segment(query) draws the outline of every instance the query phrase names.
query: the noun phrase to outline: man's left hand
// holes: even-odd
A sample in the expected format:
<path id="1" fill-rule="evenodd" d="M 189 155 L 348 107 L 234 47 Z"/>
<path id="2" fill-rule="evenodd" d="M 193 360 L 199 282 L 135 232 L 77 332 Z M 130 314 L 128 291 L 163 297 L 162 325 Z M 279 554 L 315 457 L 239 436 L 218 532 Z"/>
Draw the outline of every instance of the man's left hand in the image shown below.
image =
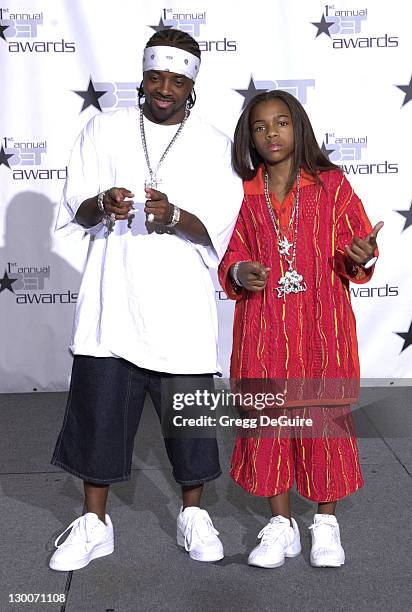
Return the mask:
<path id="1" fill-rule="evenodd" d="M 154 222 L 166 225 L 171 222 L 174 210 L 174 206 L 169 202 L 166 194 L 151 188 L 145 188 L 145 191 L 147 199 L 144 211 L 147 215 L 152 214 L 154 215 Z"/>
<path id="2" fill-rule="evenodd" d="M 368 236 L 363 240 L 356 236 L 353 239 L 351 247 L 345 246 L 346 253 L 352 261 L 359 265 L 363 265 L 369 261 L 372 258 L 377 247 L 377 234 L 383 226 L 385 222 L 381 221 L 376 224 Z"/>

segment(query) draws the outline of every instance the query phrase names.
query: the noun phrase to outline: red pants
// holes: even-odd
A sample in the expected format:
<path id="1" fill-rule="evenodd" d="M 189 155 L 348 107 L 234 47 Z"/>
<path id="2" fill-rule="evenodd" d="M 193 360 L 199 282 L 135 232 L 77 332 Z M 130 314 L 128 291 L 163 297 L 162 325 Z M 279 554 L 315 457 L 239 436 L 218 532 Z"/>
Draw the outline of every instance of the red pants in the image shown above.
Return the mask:
<path id="1" fill-rule="evenodd" d="M 353 493 L 364 485 L 361 471 L 357 445 L 350 408 L 346 406 L 334 407 L 325 406 L 287 410 L 287 414 L 292 418 L 297 415 L 312 419 L 316 426 L 312 431 L 313 437 L 309 436 L 309 428 L 291 427 L 261 428 L 254 432 L 242 430 L 237 436 L 232 456 L 231 475 L 235 482 L 251 494 L 268 497 L 284 493 L 292 487 L 295 479 L 298 492 L 304 497 L 317 502 L 331 502 Z"/>

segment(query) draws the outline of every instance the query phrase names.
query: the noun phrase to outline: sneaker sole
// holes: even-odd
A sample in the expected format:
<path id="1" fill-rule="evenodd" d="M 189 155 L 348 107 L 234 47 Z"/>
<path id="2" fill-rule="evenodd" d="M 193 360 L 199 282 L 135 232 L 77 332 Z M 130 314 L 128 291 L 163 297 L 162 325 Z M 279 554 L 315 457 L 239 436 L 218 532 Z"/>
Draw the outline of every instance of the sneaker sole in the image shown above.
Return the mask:
<path id="1" fill-rule="evenodd" d="M 288 558 L 293 558 L 299 556 L 301 552 L 301 550 L 298 551 L 300 552 L 285 554 L 285 558 L 281 561 L 277 563 L 273 564 L 261 564 L 251 561 L 248 560 L 248 565 L 258 567 L 272 569 L 279 567 L 280 567 L 285 564 L 285 559 Z"/>
<path id="2" fill-rule="evenodd" d="M 266 569 L 272 569 L 283 566 L 285 562 L 285 559 L 282 560 L 282 561 L 275 564 L 261 564 L 254 562 L 252 562 L 248 560 L 248 565 L 256 567 L 258 567 Z"/>
<path id="3" fill-rule="evenodd" d="M 104 544 L 97 547 L 88 555 L 77 562 L 67 565 L 56 563 L 51 559 L 49 563 L 50 569 L 57 571 L 72 571 L 84 568 L 94 559 L 109 555 L 113 553 L 114 549 L 114 543 Z"/>
<path id="4" fill-rule="evenodd" d="M 177 542 L 178 547 L 184 552 L 188 554 L 191 559 L 194 560 L 202 562 L 216 562 L 222 560 L 224 557 L 224 553 L 220 553 L 217 555 L 210 557 L 208 557 L 200 555 L 196 555 L 196 554 L 186 550 L 184 546 L 178 543 Z"/>
<path id="5" fill-rule="evenodd" d="M 310 562 L 312 567 L 340 567 L 344 565 L 345 561 L 340 561 L 336 559 L 334 560 L 324 560 L 320 562 L 318 561 L 314 562 L 311 558 Z"/>

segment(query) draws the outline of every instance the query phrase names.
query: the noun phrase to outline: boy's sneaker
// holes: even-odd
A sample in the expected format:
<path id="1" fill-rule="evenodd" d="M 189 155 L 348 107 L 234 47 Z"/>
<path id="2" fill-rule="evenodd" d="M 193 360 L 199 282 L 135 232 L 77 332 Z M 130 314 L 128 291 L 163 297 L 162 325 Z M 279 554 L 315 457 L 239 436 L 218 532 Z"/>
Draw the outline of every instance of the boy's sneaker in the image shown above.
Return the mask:
<path id="1" fill-rule="evenodd" d="M 207 511 L 198 507 L 188 507 L 183 510 L 181 509 L 177 519 L 177 541 L 178 545 L 186 550 L 191 558 L 198 561 L 212 562 L 221 560 L 224 556 L 223 545 L 218 537 L 219 533 L 214 527 L 211 519 Z"/>
<path id="2" fill-rule="evenodd" d="M 114 549 L 114 540 L 113 527 L 109 515 L 105 515 L 106 524 L 99 520 L 98 516 L 94 513 L 87 513 L 71 523 L 67 528 L 55 541 L 56 550 L 49 561 L 49 567 L 54 570 L 61 571 L 70 571 L 79 569 L 88 565 L 90 561 L 96 558 L 111 554 Z M 61 544 L 59 544 L 60 539 L 70 528 L 71 530 L 65 541 Z"/>
<path id="3" fill-rule="evenodd" d="M 266 568 L 275 568 L 283 565 L 285 561 L 285 557 L 294 557 L 300 554 L 301 550 L 300 536 L 298 527 L 296 521 L 292 518 L 292 527 L 289 520 L 285 517 L 279 515 L 270 519 L 270 522 L 261 530 L 257 537 L 262 540 L 251 552 L 248 558 L 248 564 L 251 565 Z"/>
<path id="4" fill-rule="evenodd" d="M 315 514 L 313 524 L 309 527 L 312 535 L 312 545 L 310 557 L 311 565 L 317 567 L 339 567 L 344 565 L 345 559 L 344 551 L 341 545 L 339 525 L 335 516 L 327 514 Z"/>

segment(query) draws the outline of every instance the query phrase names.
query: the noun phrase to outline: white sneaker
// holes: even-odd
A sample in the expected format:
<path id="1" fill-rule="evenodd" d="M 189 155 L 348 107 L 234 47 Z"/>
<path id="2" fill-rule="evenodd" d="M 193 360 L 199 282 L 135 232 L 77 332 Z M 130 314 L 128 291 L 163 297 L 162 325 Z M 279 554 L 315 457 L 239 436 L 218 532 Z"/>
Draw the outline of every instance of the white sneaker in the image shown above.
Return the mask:
<path id="1" fill-rule="evenodd" d="M 214 527 L 211 519 L 207 511 L 198 507 L 188 507 L 184 510 L 181 509 L 177 519 L 177 541 L 178 545 L 186 550 L 191 558 L 198 561 L 212 562 L 221 560 L 224 556 L 224 551 L 222 543 L 218 537 L 219 533 Z"/>
<path id="2" fill-rule="evenodd" d="M 300 554 L 301 550 L 300 536 L 298 527 L 296 521 L 292 518 L 292 527 L 288 519 L 280 515 L 271 518 L 270 522 L 261 530 L 257 537 L 262 540 L 251 552 L 248 558 L 248 564 L 255 566 L 267 568 L 275 568 L 283 565 L 285 561 L 285 557 L 294 557 Z"/>
<path id="3" fill-rule="evenodd" d="M 113 527 L 109 515 L 105 515 L 106 524 L 101 521 L 95 513 L 87 513 L 71 523 L 67 528 L 55 541 L 56 550 L 49 561 L 49 567 L 54 570 L 61 571 L 70 571 L 79 569 L 88 565 L 90 561 L 96 558 L 111 554 L 114 549 L 114 540 Z M 59 545 L 60 538 L 70 529 L 72 529 L 65 541 Z"/>
<path id="4" fill-rule="evenodd" d="M 317 567 L 339 567 L 345 564 L 345 554 L 340 541 L 340 532 L 337 520 L 334 515 L 324 514 L 315 514 L 314 519 L 314 523 L 309 527 L 312 535 L 312 545 L 310 557 L 311 565 Z"/>

